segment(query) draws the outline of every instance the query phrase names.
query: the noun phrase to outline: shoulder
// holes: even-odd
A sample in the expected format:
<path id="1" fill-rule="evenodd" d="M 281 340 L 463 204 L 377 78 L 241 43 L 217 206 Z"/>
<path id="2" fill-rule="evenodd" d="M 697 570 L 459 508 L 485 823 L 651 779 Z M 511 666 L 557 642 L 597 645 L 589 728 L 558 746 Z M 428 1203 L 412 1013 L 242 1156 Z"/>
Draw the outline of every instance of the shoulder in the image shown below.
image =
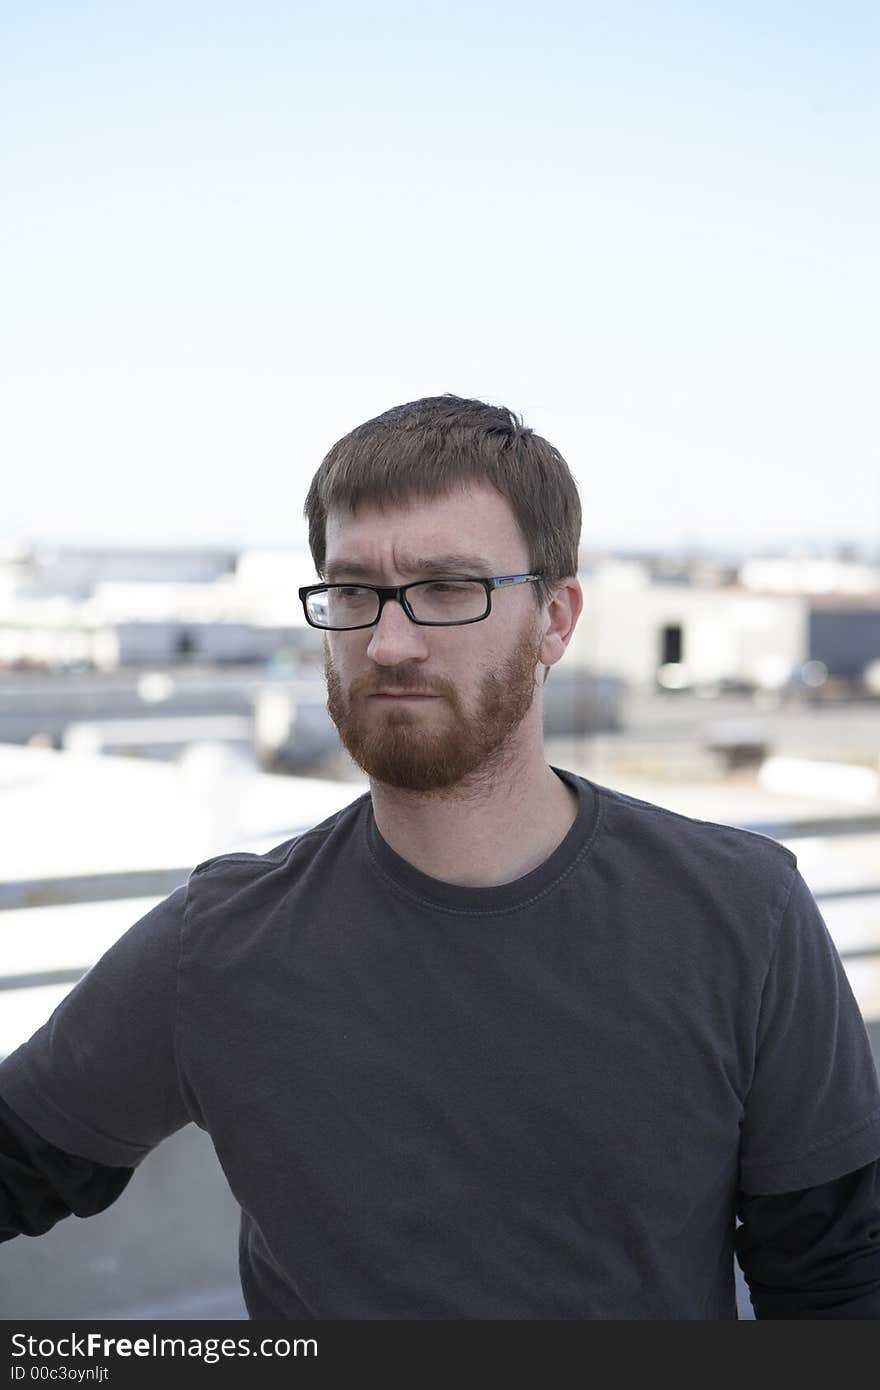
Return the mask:
<path id="1" fill-rule="evenodd" d="M 762 833 L 739 826 L 693 817 L 592 782 L 591 786 L 599 801 L 599 809 L 605 831 L 615 837 L 620 844 L 632 845 L 642 854 L 651 847 L 656 847 L 676 859 L 695 855 L 706 856 L 715 867 L 726 865 L 752 870 L 760 866 L 775 875 L 782 874 L 790 878 L 797 865 L 796 855 L 780 842 Z"/>
<path id="2" fill-rule="evenodd" d="M 638 901 L 671 930 L 712 922 L 714 941 L 721 933 L 752 951 L 760 940 L 759 956 L 768 961 L 794 889 L 800 877 L 795 853 L 767 835 L 741 827 L 697 818 L 591 782 L 597 798 L 598 831 L 591 859 L 630 901 Z"/>
<path id="3" fill-rule="evenodd" d="M 249 888 L 280 891 L 317 860 L 327 857 L 336 862 L 354 833 L 370 794 L 366 793 L 317 824 L 301 831 L 263 853 L 241 852 L 226 853 L 203 860 L 192 869 L 187 886 L 188 905 L 210 906 L 214 902 L 227 902 L 231 893 L 239 893 Z"/>

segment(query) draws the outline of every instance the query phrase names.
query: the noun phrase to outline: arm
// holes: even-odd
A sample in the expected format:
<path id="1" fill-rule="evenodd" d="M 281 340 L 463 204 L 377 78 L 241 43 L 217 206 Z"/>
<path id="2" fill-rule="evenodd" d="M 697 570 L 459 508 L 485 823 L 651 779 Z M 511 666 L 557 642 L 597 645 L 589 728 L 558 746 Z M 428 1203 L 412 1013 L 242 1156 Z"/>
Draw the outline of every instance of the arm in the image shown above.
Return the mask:
<path id="1" fill-rule="evenodd" d="M 0 1063 L 0 1096 L 14 1117 L 62 1153 L 111 1169 L 133 1169 L 152 1148 L 192 1119 L 183 1090 L 183 1075 L 177 1045 L 178 962 L 186 889 L 178 889 L 125 932 L 67 994 L 45 1024 Z M 20 1163 L 21 1134 L 18 1130 L 16 1156 L 8 1156 L 6 1165 Z M 24 1144 L 32 1160 L 37 1156 Z"/>
<path id="2" fill-rule="evenodd" d="M 880 1159 L 866 1166 L 814 1187 L 767 1196 L 741 1193 L 737 1213 L 742 1223 L 735 1233 L 736 1249 L 757 1319 L 880 1319 Z"/>
<path id="3" fill-rule="evenodd" d="M 104 1166 L 68 1153 L 45 1140 L 0 1099 L 0 1243 L 22 1233 L 31 1236 L 42 1235 L 63 1218 L 72 1213 L 81 1217 L 93 1215 L 105 1209 L 122 1193 L 133 1173 L 133 1168 Z"/>
<path id="4" fill-rule="evenodd" d="M 755 1038 L 754 1066 L 743 1115 L 737 1209 L 742 1225 L 735 1233 L 736 1249 L 758 1318 L 876 1318 L 880 1314 L 880 1087 L 868 1034 L 837 951 L 807 883 L 795 871 L 764 982 Z"/>

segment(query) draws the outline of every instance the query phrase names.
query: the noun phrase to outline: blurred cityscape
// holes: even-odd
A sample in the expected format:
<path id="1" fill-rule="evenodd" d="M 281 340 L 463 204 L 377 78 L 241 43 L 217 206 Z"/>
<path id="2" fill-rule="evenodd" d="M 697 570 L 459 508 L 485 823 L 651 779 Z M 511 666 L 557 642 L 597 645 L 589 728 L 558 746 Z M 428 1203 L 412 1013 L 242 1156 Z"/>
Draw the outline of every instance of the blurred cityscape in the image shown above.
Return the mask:
<path id="1" fill-rule="evenodd" d="M 295 591 L 315 574 L 309 553 L 292 549 L 114 548 L 8 544 L 0 554 L 0 773 L 5 819 L 0 851 L 0 1057 L 26 1039 L 107 946 L 210 855 L 233 849 L 263 851 L 322 819 L 366 790 L 366 781 L 344 752 L 325 708 L 321 635 L 305 623 Z M 585 609 L 569 649 L 545 686 L 545 730 L 550 762 L 684 814 L 769 834 L 794 850 L 841 955 L 876 1051 L 880 1053 L 880 561 L 841 547 L 835 552 L 743 557 L 614 551 L 580 556 Z M 234 1205 L 199 1133 L 163 1145 L 144 1165 L 162 1191 L 171 1258 L 141 1265 L 124 1254 L 156 1229 L 156 1203 L 109 1211 L 77 1231 L 67 1222 L 41 1241 L 5 1245 L 0 1294 L 5 1316 L 243 1317 L 234 1268 Z M 202 1178 L 181 1209 L 175 1195 L 195 1153 Z M 76 1288 L 54 1273 L 72 1258 L 85 1270 Z"/>

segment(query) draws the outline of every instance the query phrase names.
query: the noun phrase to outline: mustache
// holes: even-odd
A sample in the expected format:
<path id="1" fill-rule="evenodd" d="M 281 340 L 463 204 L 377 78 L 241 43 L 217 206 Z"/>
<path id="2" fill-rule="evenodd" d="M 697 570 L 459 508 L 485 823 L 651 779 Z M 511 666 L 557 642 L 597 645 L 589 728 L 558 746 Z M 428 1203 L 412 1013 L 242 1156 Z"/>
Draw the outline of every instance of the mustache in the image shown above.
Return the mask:
<path id="1" fill-rule="evenodd" d="M 442 682 L 438 685 L 426 686 L 417 673 L 402 668 L 397 670 L 386 668 L 381 675 L 365 675 L 352 682 L 349 693 L 352 698 L 363 696 L 367 697 L 378 692 L 389 688 L 406 693 L 416 694 L 449 696 L 448 684 Z"/>

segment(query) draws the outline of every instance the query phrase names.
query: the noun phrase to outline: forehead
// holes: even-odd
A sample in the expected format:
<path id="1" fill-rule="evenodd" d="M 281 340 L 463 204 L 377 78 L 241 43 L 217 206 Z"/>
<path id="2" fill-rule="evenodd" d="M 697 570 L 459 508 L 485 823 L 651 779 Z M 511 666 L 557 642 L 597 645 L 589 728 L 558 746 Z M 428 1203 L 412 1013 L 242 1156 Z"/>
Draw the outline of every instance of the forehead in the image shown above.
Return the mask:
<path id="1" fill-rule="evenodd" d="M 345 509 L 329 511 L 327 519 L 325 569 L 338 560 L 401 562 L 396 566 L 402 569 L 415 558 L 430 558 L 431 554 L 464 553 L 482 556 L 493 566 L 497 564 L 528 564 L 527 546 L 510 503 L 490 485 L 475 485 L 432 499 L 416 499 L 382 507 L 362 503 L 354 513 Z"/>

